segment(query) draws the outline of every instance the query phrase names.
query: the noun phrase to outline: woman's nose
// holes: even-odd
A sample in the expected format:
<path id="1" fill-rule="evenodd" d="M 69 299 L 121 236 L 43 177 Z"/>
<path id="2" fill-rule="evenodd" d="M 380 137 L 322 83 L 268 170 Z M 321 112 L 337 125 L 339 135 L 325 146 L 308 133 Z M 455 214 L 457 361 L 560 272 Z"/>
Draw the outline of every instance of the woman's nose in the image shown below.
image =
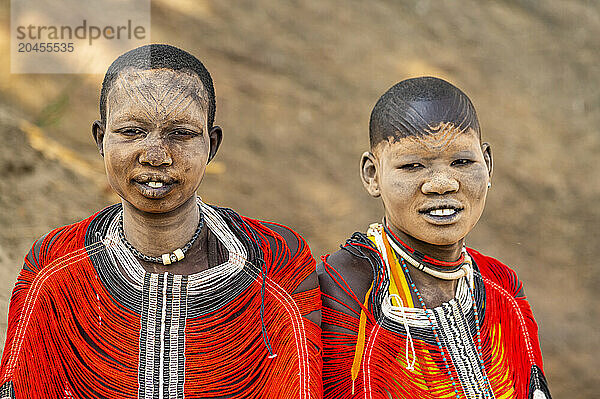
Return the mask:
<path id="1" fill-rule="evenodd" d="M 432 174 L 427 181 L 423 184 L 421 189 L 424 194 L 444 194 L 456 192 L 459 190 L 459 183 L 450 173 L 439 171 Z"/>
<path id="2" fill-rule="evenodd" d="M 146 164 L 154 167 L 163 166 L 168 166 L 172 164 L 172 158 L 168 150 L 164 144 L 160 139 L 156 140 L 157 139 L 151 140 L 147 142 L 145 147 L 139 157 L 139 162 L 142 164 Z"/>

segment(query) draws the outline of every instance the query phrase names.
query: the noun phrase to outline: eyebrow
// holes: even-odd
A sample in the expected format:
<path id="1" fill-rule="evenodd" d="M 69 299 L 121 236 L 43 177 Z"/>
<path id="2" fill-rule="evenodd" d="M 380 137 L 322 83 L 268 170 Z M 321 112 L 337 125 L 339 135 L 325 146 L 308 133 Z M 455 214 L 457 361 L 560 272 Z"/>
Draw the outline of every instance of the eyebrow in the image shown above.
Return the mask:
<path id="1" fill-rule="evenodd" d="M 435 159 L 440 157 L 438 156 L 425 156 L 421 155 L 416 152 L 401 154 L 396 153 L 395 151 L 394 156 L 396 161 L 401 162 L 412 162 L 418 160 L 430 160 Z M 472 158 L 477 155 L 471 150 L 460 150 L 458 151 L 444 151 L 441 156 L 446 156 L 450 158 L 463 157 L 467 157 Z"/>
<path id="2" fill-rule="evenodd" d="M 176 118 L 174 119 L 170 119 L 166 122 L 171 126 L 176 125 L 190 125 L 190 121 L 185 119 L 180 119 Z M 204 122 L 204 119 L 202 119 L 202 122 Z"/>
<path id="3" fill-rule="evenodd" d="M 452 155 L 457 156 L 473 156 L 476 154 L 471 150 L 462 150 L 452 153 Z"/>
<path id="4" fill-rule="evenodd" d="M 112 122 L 116 123 L 131 122 L 135 122 L 142 125 L 146 125 L 149 124 L 148 120 L 137 115 L 133 114 L 125 114 L 121 115 Z"/>
<path id="5" fill-rule="evenodd" d="M 133 122 L 142 126 L 152 125 L 153 123 L 144 118 L 134 114 L 122 114 L 112 122 L 115 124 Z M 185 119 L 176 118 L 170 119 L 165 122 L 165 125 L 172 127 L 177 126 L 191 126 L 195 125 L 190 121 Z M 202 120 L 203 124 L 205 121 L 203 118 Z M 204 130 L 204 126 L 202 126 L 202 130 Z"/>

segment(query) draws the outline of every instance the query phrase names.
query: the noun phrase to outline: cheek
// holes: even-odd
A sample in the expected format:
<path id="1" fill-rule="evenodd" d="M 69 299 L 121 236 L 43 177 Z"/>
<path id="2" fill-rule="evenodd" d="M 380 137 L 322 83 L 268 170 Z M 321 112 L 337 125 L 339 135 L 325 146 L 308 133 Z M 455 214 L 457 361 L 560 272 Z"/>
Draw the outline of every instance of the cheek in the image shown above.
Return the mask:
<path id="1" fill-rule="evenodd" d="M 463 189 L 468 198 L 475 202 L 485 201 L 486 196 L 487 192 L 487 172 L 481 170 L 476 173 L 468 175 L 463 178 Z"/>
<path id="2" fill-rule="evenodd" d="M 182 177 L 192 181 L 196 180 L 201 179 L 203 175 L 206 168 L 206 162 L 208 158 L 208 154 L 204 151 L 181 151 L 177 157 L 174 158 L 179 159 L 181 166 Z"/>
<path id="3" fill-rule="evenodd" d="M 124 174 L 127 168 L 127 163 L 125 158 L 121 152 L 113 150 L 106 152 L 104 157 L 106 168 L 113 174 L 118 176 Z"/>
<path id="4" fill-rule="evenodd" d="M 468 228 L 467 233 L 473 228 L 481 216 L 484 210 L 487 192 L 487 181 L 483 178 L 474 179 L 470 182 L 468 191 L 466 191 L 466 195 L 469 201 L 469 206 L 470 210 L 467 217 L 464 221 L 467 222 Z"/>
<path id="5" fill-rule="evenodd" d="M 415 214 L 418 204 L 418 199 L 421 198 L 420 193 L 420 187 L 416 184 L 411 184 L 411 182 L 396 180 L 396 182 L 387 186 L 387 192 L 385 198 L 382 194 L 386 208 L 403 219 L 409 220 L 418 216 Z"/>
<path id="6" fill-rule="evenodd" d="M 417 185 L 409 179 L 397 176 L 396 177 L 393 172 L 386 174 L 385 178 L 381 179 L 382 183 L 380 187 L 381 192 L 391 199 L 402 200 L 412 196 L 416 189 L 418 189 Z"/>
<path id="7" fill-rule="evenodd" d="M 127 177 L 132 166 L 132 160 L 136 159 L 134 154 L 129 147 L 125 148 L 125 146 L 120 143 L 115 143 L 111 141 L 106 141 L 104 147 L 104 162 L 108 180 L 113 188 L 117 189 L 121 186 L 124 191 L 127 184 Z"/>
<path id="8" fill-rule="evenodd" d="M 468 195 L 469 193 L 469 197 L 474 204 L 473 205 L 484 201 L 486 197 L 486 189 L 485 184 L 475 184 L 471 186 L 470 185 Z"/>
<path id="9" fill-rule="evenodd" d="M 380 188 L 382 200 L 389 215 L 399 223 L 405 224 L 418 215 L 414 215 L 414 203 L 420 189 L 417 183 L 405 178 L 401 178 L 390 178 L 384 181 Z"/>
<path id="10" fill-rule="evenodd" d="M 173 157 L 186 166 L 194 168 L 193 164 L 202 163 L 206 164 L 209 152 L 208 146 L 201 140 L 200 141 L 172 143 L 170 150 Z"/>

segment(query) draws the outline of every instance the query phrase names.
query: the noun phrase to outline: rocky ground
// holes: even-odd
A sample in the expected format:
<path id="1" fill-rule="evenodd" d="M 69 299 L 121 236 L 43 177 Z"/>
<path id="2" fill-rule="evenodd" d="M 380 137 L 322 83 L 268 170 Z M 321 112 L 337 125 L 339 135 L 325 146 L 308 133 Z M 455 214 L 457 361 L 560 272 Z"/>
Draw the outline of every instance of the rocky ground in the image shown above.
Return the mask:
<path id="1" fill-rule="evenodd" d="M 287 223 L 306 237 L 316 255 L 333 251 L 349 234 L 380 218 L 381 206 L 364 192 L 357 175 L 359 156 L 368 146 L 367 129 L 369 112 L 380 94 L 394 83 L 410 76 L 433 75 L 449 79 L 469 94 L 477 108 L 485 139 L 492 143 L 495 157 L 494 185 L 482 220 L 469 238 L 468 244 L 513 266 L 524 281 L 539 324 L 547 375 L 554 397 L 595 398 L 600 365 L 594 350 L 600 346 L 598 315 L 598 273 L 600 217 L 598 168 L 600 107 L 600 3 L 596 1 L 473 0 L 407 1 L 382 0 L 369 2 L 341 0 L 178 1 L 154 0 L 152 4 L 152 41 L 175 44 L 198 56 L 213 74 L 217 95 L 217 120 L 226 134 L 222 149 L 199 192 L 206 201 L 233 207 L 245 215 Z M 115 200 L 102 175 L 102 164 L 91 139 L 90 124 L 96 117 L 101 75 L 10 75 L 7 56 L 0 64 L 0 167 L 4 180 L 0 188 L 0 292 L 0 315 L 5 315 L 11 289 L 22 258 L 33 240 L 55 226 L 72 222 Z M 9 2 L 2 0 L 0 51 L 9 54 Z"/>

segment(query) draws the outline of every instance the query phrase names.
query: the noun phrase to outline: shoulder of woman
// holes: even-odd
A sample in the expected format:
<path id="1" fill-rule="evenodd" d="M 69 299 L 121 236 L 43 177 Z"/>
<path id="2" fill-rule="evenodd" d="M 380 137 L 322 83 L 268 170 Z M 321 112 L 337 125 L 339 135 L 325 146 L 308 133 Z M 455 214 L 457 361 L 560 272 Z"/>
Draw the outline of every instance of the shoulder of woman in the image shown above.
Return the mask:
<path id="1" fill-rule="evenodd" d="M 499 285 L 510 293 L 516 297 L 524 297 L 523 283 L 519 279 L 517 273 L 510 267 L 498 260 L 492 257 L 484 255 L 473 249 L 468 248 L 468 252 L 474 262 L 476 267 L 484 278 L 488 279 Z"/>
<path id="2" fill-rule="evenodd" d="M 29 251 L 25 256 L 21 275 L 26 276 L 30 279 L 35 279 L 38 274 L 41 270 L 59 263 L 64 266 L 74 259 L 81 259 L 90 249 L 92 245 L 98 245 L 96 239 L 92 244 L 86 245 L 86 239 L 91 233 L 89 230 L 90 224 L 97 214 L 94 214 L 88 218 L 74 223 L 56 228 L 45 234 L 35 241 L 32 245 Z"/>
<path id="3" fill-rule="evenodd" d="M 335 309 L 337 306 L 335 304 L 336 300 L 341 302 L 347 307 L 359 313 L 361 308 L 358 302 L 364 302 L 365 296 L 373 281 L 373 269 L 372 262 L 367 258 L 356 255 L 351 249 L 346 248 L 342 248 L 330 255 L 323 256 L 322 261 L 317 266 L 317 271 L 319 278 L 319 283 L 324 296 L 324 305 Z M 335 300 L 326 298 L 328 297 L 336 298 Z"/>
<path id="4" fill-rule="evenodd" d="M 267 221 L 261 221 L 261 224 L 275 233 L 281 237 L 286 243 L 292 252 L 295 253 L 300 245 L 301 244 L 307 245 L 305 241 L 302 236 L 290 228 L 284 225 L 275 222 Z"/>

